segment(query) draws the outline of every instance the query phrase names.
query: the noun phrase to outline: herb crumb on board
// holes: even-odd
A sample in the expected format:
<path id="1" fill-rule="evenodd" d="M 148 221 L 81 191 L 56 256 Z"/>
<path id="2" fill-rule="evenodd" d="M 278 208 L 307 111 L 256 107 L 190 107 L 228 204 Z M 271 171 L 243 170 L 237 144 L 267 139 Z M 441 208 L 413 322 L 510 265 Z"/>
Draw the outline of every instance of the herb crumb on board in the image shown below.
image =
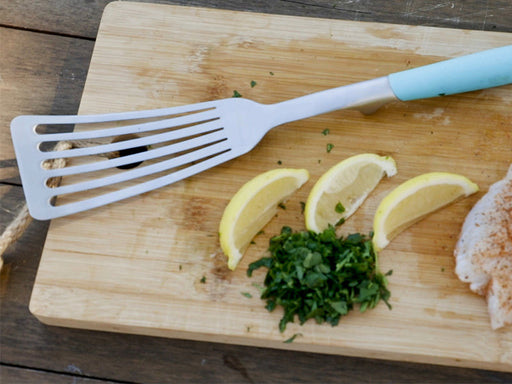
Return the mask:
<path id="1" fill-rule="evenodd" d="M 341 213 L 345 212 L 345 208 L 342 204 L 341 202 L 338 202 L 335 207 L 335 212 L 340 213 Z"/>
<path id="2" fill-rule="evenodd" d="M 292 343 L 297 337 L 302 336 L 302 333 L 296 333 L 289 338 L 282 342 L 285 343 Z"/>

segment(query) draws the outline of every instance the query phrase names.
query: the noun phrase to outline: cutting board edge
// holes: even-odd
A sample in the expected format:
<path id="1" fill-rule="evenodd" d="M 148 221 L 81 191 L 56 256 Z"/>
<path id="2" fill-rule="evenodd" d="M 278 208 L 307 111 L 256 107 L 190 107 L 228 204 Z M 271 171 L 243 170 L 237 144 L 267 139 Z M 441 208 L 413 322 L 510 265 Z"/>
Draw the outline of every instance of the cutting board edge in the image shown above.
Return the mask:
<path id="1" fill-rule="evenodd" d="M 105 19 L 108 15 L 108 12 L 115 11 L 115 7 L 120 7 L 125 8 L 133 5 L 138 6 L 151 7 L 172 8 L 190 11 L 202 11 L 219 13 L 229 13 L 234 15 L 241 14 L 259 15 L 264 16 L 281 17 L 285 19 L 323 20 L 332 22 L 341 21 L 344 23 L 355 25 L 367 25 L 386 26 L 395 28 L 399 28 L 433 30 L 438 30 L 451 31 L 456 33 L 467 34 L 476 33 L 480 35 L 487 34 L 495 36 L 500 35 L 506 36 L 511 34 L 508 32 L 485 31 L 473 29 L 463 29 L 450 27 L 413 24 L 401 24 L 389 22 L 383 22 L 360 20 L 333 19 L 325 17 L 321 17 L 281 14 L 267 13 L 259 11 L 237 10 L 214 8 L 198 6 L 188 6 L 177 4 L 146 3 L 138 1 L 130 1 L 116 0 L 107 4 L 104 9 L 100 23 L 100 28 L 104 17 Z"/>
<path id="2" fill-rule="evenodd" d="M 62 318 L 54 316 L 47 316 L 44 312 L 31 308 L 31 313 L 42 323 L 46 325 L 76 329 L 82 329 L 124 334 L 129 334 L 204 342 L 211 342 L 225 344 L 231 344 L 243 346 L 284 350 L 342 356 L 359 357 L 381 360 L 398 361 L 414 363 L 499 371 L 512 373 L 512 364 L 496 362 L 487 362 L 475 359 L 463 359 L 422 354 L 415 354 L 395 352 L 384 352 L 375 350 L 360 348 L 332 346 L 321 344 L 309 344 L 300 342 L 300 334 L 293 342 L 287 343 L 283 341 L 263 339 L 258 337 L 253 338 L 213 333 L 201 333 L 193 331 L 186 331 L 139 326 L 118 323 L 86 321 L 78 319 Z"/>

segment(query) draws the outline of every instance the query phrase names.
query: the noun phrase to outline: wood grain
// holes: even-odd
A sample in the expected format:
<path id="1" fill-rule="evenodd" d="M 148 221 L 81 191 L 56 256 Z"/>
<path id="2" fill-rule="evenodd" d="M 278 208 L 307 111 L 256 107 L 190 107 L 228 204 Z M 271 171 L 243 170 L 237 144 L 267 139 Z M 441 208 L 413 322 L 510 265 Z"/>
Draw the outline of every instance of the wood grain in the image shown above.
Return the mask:
<path id="1" fill-rule="evenodd" d="M 111 333 L 97 332 L 44 326 L 28 312 L 28 303 L 47 230 L 46 222 L 33 222 L 24 237 L 5 254 L 8 260 L 1 277 L 0 317 L 0 383 L 19 382 L 20 376 L 30 383 L 59 382 L 51 372 L 62 372 L 72 383 L 94 377 L 101 382 L 161 383 L 166 382 L 217 383 L 272 383 L 285 382 L 308 383 L 321 381 L 325 383 L 383 383 L 391 381 L 395 383 L 427 382 L 432 383 L 511 383 L 512 375 L 506 373 L 369 359 L 268 349 Z M 25 1 L 4 1 L 0 7 L 0 25 L 20 29 L 19 44 L 11 44 L 12 50 L 6 51 L 6 35 L 1 33 L 2 51 L 2 77 L 8 71 L 20 79 L 27 76 L 39 81 L 33 73 L 70 73 L 69 68 L 80 67 L 71 86 L 62 88 L 57 75 L 43 87 L 18 87 L 18 103 L 10 103 L 10 109 L 6 108 L 3 91 L 0 87 L 0 117 L 12 114 L 12 110 L 36 112 L 34 105 L 39 101 L 48 102 L 61 113 L 76 113 L 82 90 L 77 84 L 84 82 L 92 47 L 75 53 L 78 57 L 74 61 L 66 52 L 63 35 L 72 34 L 77 45 L 83 38 L 94 39 L 106 1 Z M 417 10 L 414 15 L 394 11 L 405 7 L 406 2 L 392 0 L 386 1 L 338 2 L 338 6 L 351 7 L 346 13 L 316 6 L 322 2 L 255 1 L 251 2 L 198 0 L 186 4 L 243 10 L 248 7 L 256 11 L 300 15 L 316 15 L 344 19 L 362 18 L 364 8 L 371 11 L 363 14 L 366 20 L 396 22 L 402 24 L 421 24 L 461 28 L 511 31 L 511 5 L 506 1 L 481 2 L 476 0 L 458 0 L 450 2 L 421 1 L 407 2 L 409 11 Z M 23 194 L 20 187 L 3 200 L 8 187 L 0 193 L 0 199 L 11 209 L 23 202 Z M 43 45 L 52 55 L 44 54 L 27 60 L 25 65 L 18 65 L 13 56 L 27 59 L 31 52 L 38 52 L 36 45 Z M 0 142 L 0 156 L 10 149 L 10 140 Z M 0 228 L 8 223 L 8 215 L 0 214 Z M 26 29 L 40 30 L 44 38 Z M 3 124 L 0 132 L 8 132 L 8 125 Z M 2 156 L 0 168 L 7 166 Z M 11 32 L 10 28 L 0 28 L 2 32 Z M 494 24 L 489 22 L 500 19 L 504 22 Z M 12 374 L 11 369 L 19 370 L 21 374 Z M 55 67 L 55 62 L 62 62 L 63 66 Z M 381 8 L 388 8 L 385 14 Z M 42 113 L 52 112 L 42 109 Z"/>
<path id="2" fill-rule="evenodd" d="M 26 369 L 17 367 L 3 366 L 0 376 L 4 383 L 29 384 L 37 383 L 40 384 L 68 384 L 72 382 L 74 384 L 114 384 L 114 382 L 87 378 L 77 375 L 79 372 L 64 374 Z"/>
<path id="3" fill-rule="evenodd" d="M 77 40 L 64 37 L 55 37 L 51 40 L 45 34 L 0 28 L 0 39 L 3 53 L 0 57 L 0 66 L 2 70 L 0 81 L 0 92 L 3 112 L 0 116 L 0 124 L 3 128 L 0 132 L 0 181 L 5 182 L 20 184 L 9 128 L 10 122 L 15 116 L 23 114 L 53 114 L 76 113 L 79 99 L 68 96 L 74 93 L 79 98 L 83 87 L 88 67 L 88 61 L 92 52 L 93 43 L 89 41 Z M 68 97 L 60 97 L 64 93 Z M 60 100 L 56 104 L 53 100 Z M 20 50 L 20 46 L 25 48 Z"/>
<path id="4" fill-rule="evenodd" d="M 309 383 L 318 381 L 320 372 L 322 383 L 383 383 L 391 381 L 395 383 L 410 383 L 412 378 L 434 384 L 452 383 L 469 384 L 480 384 L 484 382 L 509 383 L 512 376 L 508 373 L 369 359 L 363 359 L 341 356 L 229 345 L 115 333 L 109 333 L 45 326 L 29 313 L 28 305 L 47 229 L 48 222 L 34 221 L 20 240 L 6 254 L 6 265 L 0 275 L 0 346 L 1 352 L 0 383 L 29 383 L 90 382 L 94 376 L 101 382 L 158 383 L 186 382 L 191 383 L 276 383 L 280 382 Z"/>
<path id="5" fill-rule="evenodd" d="M 317 371 L 321 369 L 323 382 L 339 382 L 340 375 L 350 378 L 350 382 L 365 382 L 367 378 L 386 377 L 391 370 L 395 380 L 405 382 L 416 374 L 429 377 L 432 383 L 454 382 L 479 383 L 491 380 L 506 382 L 507 376 L 502 373 L 371 360 L 216 344 L 128 335 L 86 331 L 44 326 L 28 312 L 28 303 L 46 234 L 48 223 L 34 221 L 19 241 L 5 253 L 6 265 L 0 277 L 0 348 L 1 352 L 0 382 L 56 383 L 61 382 L 90 382 L 94 376 L 101 382 L 137 382 L 193 382 L 224 383 L 293 381 L 299 383 L 313 382 L 317 377 Z M 8 104 L 12 110 L 3 109 L 6 104 L 0 104 L 1 116 L 18 111 L 36 111 L 38 100 L 46 104 L 49 97 L 53 100 L 48 110 L 41 107 L 38 113 L 51 113 L 52 107 L 63 113 L 73 113 L 77 111 L 82 89 L 78 84 L 84 81 L 89 62 L 85 55 L 92 50 L 92 44 L 78 40 L 70 46 L 86 46 L 69 56 L 67 38 L 49 35 L 42 36 L 32 32 L 23 32 L 27 39 L 18 39 L 28 46 L 34 41 L 36 46 L 42 45 L 48 54 L 30 58 L 30 53 L 41 54 L 35 46 L 25 52 L 22 45 L 11 45 L 4 59 L 11 58 L 5 68 L 13 68 L 14 58 L 25 57 L 25 65 L 14 66 L 15 78 L 31 77 L 33 73 L 40 73 L 40 78 L 34 78 L 45 86 L 30 88 L 18 87 L 17 103 Z M 23 203 L 23 193 L 20 187 L 5 185 L 0 188 L 0 228 L 4 228 Z M 76 72 L 78 78 L 65 87 L 44 77 L 60 78 L 54 74 L 81 66 Z M 10 141 L 0 141 L 1 153 L 10 145 Z M 62 62 L 62 68 L 55 65 Z"/>
<path id="6" fill-rule="evenodd" d="M 57 383 L 64 377 L 77 382 L 93 377 L 100 378 L 107 382 L 168 383 L 177 382 L 200 383 L 275 383 L 282 382 L 309 383 L 317 381 L 320 376 L 323 383 L 383 383 L 391 381 L 395 383 L 408 383 L 414 378 L 434 384 L 450 383 L 477 384 L 484 382 L 509 383 L 511 375 L 506 373 L 380 360 L 351 358 L 351 357 L 230 345 L 124 334 L 100 332 L 45 326 L 28 313 L 28 302 L 39 261 L 39 256 L 46 232 L 45 223 L 34 222 L 9 254 L 9 261 L 1 276 L 0 311 L 2 318 L 0 325 L 0 343 L 2 363 L 0 370 L 0 383 L 18 382 Z M 60 372 L 66 376 L 56 376 L 48 372 Z"/>
<path id="7" fill-rule="evenodd" d="M 338 328 L 307 323 L 302 327 L 292 325 L 284 335 L 277 332 L 278 313 L 268 314 L 259 299 L 247 300 L 240 292 L 258 293 L 244 273 L 248 262 L 264 254 L 267 235 L 258 240 L 234 274 L 227 271 L 215 235 L 222 210 L 233 193 L 247 179 L 282 162 L 284 166 L 309 168 L 313 180 L 338 161 L 357 152 L 375 152 L 393 155 L 399 164 L 399 176 L 380 185 L 374 196 L 345 227 L 345 231 L 370 231 L 371 216 L 381 196 L 394 185 L 419 173 L 438 169 L 466 174 L 484 189 L 506 172 L 510 159 L 510 93 L 508 87 L 452 97 L 389 106 L 370 118 L 351 112 L 338 112 L 281 127 L 271 132 L 252 153 L 180 183 L 124 202 L 52 222 L 31 301 L 31 311 L 42 321 L 55 325 L 340 354 L 510 370 L 511 330 L 490 331 L 484 302 L 454 278 L 451 251 L 465 213 L 476 200 L 476 196 L 459 203 L 427 219 L 398 238 L 381 256 L 383 270 L 396 269 L 391 283 L 394 309 L 389 312 L 383 305 L 368 314 L 348 316 Z M 116 3 L 108 8 L 102 22 L 79 112 L 101 112 L 161 107 L 230 96 L 234 88 L 249 98 L 268 103 L 343 84 L 349 83 L 454 56 L 506 44 L 511 38 L 504 34 L 342 22 L 184 8 Z M 265 229 L 267 234 L 277 233 L 282 225 L 301 222 L 300 204 L 308 195 L 305 187 L 286 205 L 290 207 Z M 329 127 L 335 151 L 326 153 L 322 130 Z M 297 331 L 304 335 L 290 345 L 282 342 Z M 258 87 L 250 88 L 250 80 L 257 80 Z M 105 230 L 117 233 L 105 238 Z"/>
<path id="8" fill-rule="evenodd" d="M 142 2 L 194 6 L 202 6 L 221 9 L 290 15 L 361 21 L 375 21 L 413 25 L 424 25 L 464 29 L 512 32 L 512 6 L 508 0 L 494 0 L 483 5 L 480 0 L 457 0 L 446 2 L 430 0 L 400 1 L 386 1 L 374 0 L 358 1 L 306 0 L 302 1 L 280 0 L 259 0 L 250 2 L 233 0 L 141 0 Z M 10 0 L 2 4 L 3 11 L 0 15 L 0 25 L 16 26 L 34 30 L 40 30 L 92 39 L 96 37 L 101 15 L 105 6 L 114 0 L 83 1 L 79 0 L 58 0 L 48 1 L 40 0 L 28 2 L 21 0 Z"/>

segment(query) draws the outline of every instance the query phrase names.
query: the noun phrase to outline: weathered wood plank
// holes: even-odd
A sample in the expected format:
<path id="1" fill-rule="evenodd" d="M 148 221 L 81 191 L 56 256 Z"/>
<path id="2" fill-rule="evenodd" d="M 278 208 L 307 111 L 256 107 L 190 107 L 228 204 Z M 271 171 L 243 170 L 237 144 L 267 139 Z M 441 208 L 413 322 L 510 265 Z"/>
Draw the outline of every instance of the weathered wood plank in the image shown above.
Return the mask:
<path id="1" fill-rule="evenodd" d="M 79 376 L 79 372 L 74 371 L 74 366 L 69 366 L 68 368 L 69 374 L 62 374 L 36 370 L 19 367 L 4 366 L 0 365 L 0 382 L 8 384 L 8 383 L 25 384 L 32 384 L 36 383 L 41 384 L 67 384 L 71 383 L 76 384 L 105 384 L 112 383 L 114 382 L 87 378 Z"/>
<path id="2" fill-rule="evenodd" d="M 0 38 L 2 49 L 0 60 L 1 75 L 0 80 L 0 149 L 0 182 L 19 183 L 18 174 L 10 135 L 9 124 L 14 117 L 21 114 L 69 114 L 77 112 L 94 42 L 90 41 L 23 31 L 6 28 L 0 28 Z"/>
<path id="3" fill-rule="evenodd" d="M 512 3 L 508 0 L 494 0 L 490 3 L 479 0 L 459 0 L 447 1 L 431 0 L 397 1 L 368 0 L 362 1 L 336 0 L 306 0 L 302 1 L 278 0 L 239 1 L 235 0 L 173 0 L 141 0 L 145 2 L 197 6 L 235 10 L 329 18 L 349 20 L 374 21 L 414 25 L 423 25 L 481 30 L 512 31 Z M 95 38 L 101 15 L 105 5 L 114 0 L 101 0 L 93 1 L 71 0 L 37 1 L 11 0 L 3 2 L 0 17 L 0 24 L 24 28 L 91 38 Z"/>
<path id="4" fill-rule="evenodd" d="M 0 184 L 0 234 L 4 229 L 18 213 L 24 205 L 24 197 L 23 192 L 21 187 L 16 186 L 4 185 Z"/>
<path id="5" fill-rule="evenodd" d="M 0 366 L 0 381 L 7 383 L 58 383 L 71 382 L 96 383 L 83 375 L 127 382 L 206 382 L 210 383 L 323 382 L 382 382 L 479 383 L 484 382 L 511 383 L 511 374 L 465 369 L 311 354 L 195 342 L 47 327 L 38 322 L 28 311 L 28 303 L 47 228 L 46 222 L 33 222 L 21 240 L 6 252 L 6 265 L 0 277 L 0 359 L 4 363 L 75 374 L 70 376 L 7 366 Z M 0 102 L 0 180 L 16 181 L 17 171 L 5 170 L 13 167 L 13 155 L 7 131 L 10 119 L 20 113 L 76 113 L 92 48 L 92 42 L 24 31 L 0 29 L 1 55 Z M 181 0 L 156 2 L 319 17 L 503 31 L 512 31 L 512 4 L 507 0 L 496 0 L 491 4 L 477 0 L 458 0 L 443 2 L 430 0 L 408 1 L 294 1 Z M 112 0 L 85 1 L 75 0 L 32 1 L 10 0 L 0 4 L 0 25 L 95 38 L 103 7 Z M 23 202 L 21 188 L 4 187 L 0 193 L 0 199 L 11 211 Z M 8 216 L 0 216 L 0 228 L 8 222 Z M 3 200 L 7 193 L 10 199 Z"/>

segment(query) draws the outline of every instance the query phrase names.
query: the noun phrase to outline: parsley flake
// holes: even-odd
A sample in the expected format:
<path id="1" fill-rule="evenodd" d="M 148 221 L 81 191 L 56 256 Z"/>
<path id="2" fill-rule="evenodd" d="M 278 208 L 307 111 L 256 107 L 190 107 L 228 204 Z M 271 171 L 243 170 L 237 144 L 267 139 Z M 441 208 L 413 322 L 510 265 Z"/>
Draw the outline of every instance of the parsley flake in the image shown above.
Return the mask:
<path id="1" fill-rule="evenodd" d="M 257 283 L 252 283 L 252 286 L 256 288 L 257 288 L 260 293 L 261 295 L 265 289 L 265 288 Z"/>
<path id="2" fill-rule="evenodd" d="M 338 202 L 335 207 L 335 212 L 340 213 L 340 214 L 344 212 L 345 212 L 345 208 L 342 204 L 341 202 Z"/>
<path id="3" fill-rule="evenodd" d="M 233 95 L 232 97 L 234 98 L 238 98 L 243 96 L 236 90 L 233 91 Z"/>
<path id="4" fill-rule="evenodd" d="M 322 132 L 323 135 L 325 136 L 329 134 L 330 132 L 330 130 L 328 129 L 324 129 Z"/>
<path id="5" fill-rule="evenodd" d="M 250 83 L 251 88 L 255 88 L 253 87 L 257 85 L 257 82 L 253 80 L 250 82 Z"/>
<path id="6" fill-rule="evenodd" d="M 302 336 L 302 334 L 300 333 L 296 333 L 289 338 L 282 343 L 291 343 L 297 338 L 295 337 Z"/>
<path id="7" fill-rule="evenodd" d="M 331 143 L 329 143 L 326 145 L 326 149 L 327 153 L 330 153 L 334 147 L 335 146 Z"/>

